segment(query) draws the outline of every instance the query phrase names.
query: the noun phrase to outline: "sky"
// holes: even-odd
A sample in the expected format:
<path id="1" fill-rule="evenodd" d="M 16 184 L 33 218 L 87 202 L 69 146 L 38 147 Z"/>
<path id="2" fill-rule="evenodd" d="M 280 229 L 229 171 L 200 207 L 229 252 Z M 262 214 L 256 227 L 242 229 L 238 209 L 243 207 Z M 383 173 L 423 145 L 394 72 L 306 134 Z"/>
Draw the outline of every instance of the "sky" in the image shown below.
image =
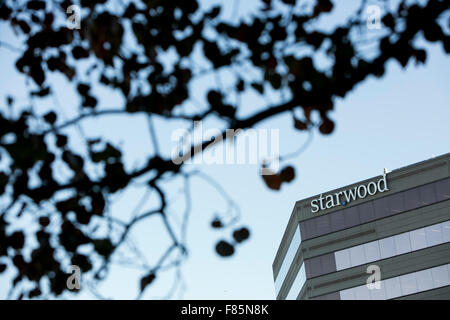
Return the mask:
<path id="1" fill-rule="evenodd" d="M 296 201 L 381 174 L 384 168 L 392 170 L 450 152 L 450 89 L 449 80 L 450 60 L 440 45 L 428 45 L 428 58 L 425 65 L 417 66 L 411 61 L 404 70 L 396 61 L 388 62 L 386 75 L 380 79 L 371 77 L 358 86 L 346 98 L 337 101 L 331 117 L 337 123 L 333 135 L 325 136 L 315 132 L 311 145 L 300 156 L 287 162 L 296 168 L 296 178 L 292 183 L 283 185 L 281 191 L 271 191 L 265 185 L 255 165 L 202 165 L 200 169 L 217 180 L 239 205 L 242 215 L 239 225 L 248 226 L 251 232 L 250 240 L 237 247 L 236 253 L 230 258 L 219 257 L 214 250 L 215 242 L 228 233 L 219 233 L 208 226 L 215 212 L 223 210 L 224 202 L 220 194 L 199 179 L 193 179 L 191 187 L 193 204 L 187 236 L 189 256 L 181 269 L 183 277 L 184 289 L 181 296 L 178 291 L 172 298 L 196 299 L 276 299 L 272 273 L 272 263 Z M 144 119 L 133 117 L 126 121 L 111 116 L 99 127 L 93 120 L 83 123 L 84 129 L 91 134 L 107 134 L 124 146 L 136 162 L 143 161 L 151 148 L 147 131 L 142 131 Z M 117 266 L 111 269 L 111 278 L 97 288 L 105 297 L 117 299 L 133 299 L 136 295 L 141 272 Z M 292 118 L 288 115 L 282 115 L 261 124 L 257 128 L 280 128 L 280 146 L 282 154 L 295 150 L 305 142 L 307 136 L 292 128 Z M 154 221 L 136 229 L 134 239 L 141 244 L 141 250 L 155 259 L 162 253 L 167 236 L 160 232 L 161 225 Z M 8 91 L 20 94 L 23 81 L 14 71 L 14 54 L 0 47 L 0 100 Z M 169 271 L 158 277 L 143 297 L 149 299 L 165 297 L 173 283 L 173 272 Z M 130 212 L 142 196 L 144 190 L 132 190 L 119 199 L 113 210 L 118 214 Z M 162 122 L 156 122 L 156 128 L 162 132 L 160 144 L 166 147 L 172 146 L 169 133 L 177 127 L 165 127 Z M 4 298 L 9 288 L 7 281 L 11 274 L 0 277 L 0 298 Z M 76 295 L 64 295 L 70 299 L 91 299 L 95 298 L 87 289 Z M 70 105 L 64 102 L 73 99 L 68 91 L 60 102 L 65 112 L 70 119 Z M 0 40 L 11 39 L 11 34 L 0 24 Z M 102 103 L 116 103 L 113 94 L 105 94 L 102 98 Z M 253 4 L 249 1 L 239 9 L 243 15 Z M 349 8 L 345 6 L 336 8 L 336 17 Z M 174 202 L 183 202 L 175 196 L 179 190 L 174 188 Z M 175 204 L 175 210 L 184 208 Z M 251 98 L 244 103 L 253 104 Z"/>

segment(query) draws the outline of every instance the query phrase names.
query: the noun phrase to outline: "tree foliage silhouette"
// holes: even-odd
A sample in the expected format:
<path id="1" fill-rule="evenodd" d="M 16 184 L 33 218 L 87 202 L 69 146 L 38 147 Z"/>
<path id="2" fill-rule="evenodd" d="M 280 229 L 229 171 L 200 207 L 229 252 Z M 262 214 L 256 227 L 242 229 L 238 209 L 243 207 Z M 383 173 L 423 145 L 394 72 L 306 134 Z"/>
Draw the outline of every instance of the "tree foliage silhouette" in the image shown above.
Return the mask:
<path id="1" fill-rule="evenodd" d="M 236 205 L 212 178 L 198 172 L 187 172 L 182 164 L 174 164 L 171 157 L 160 152 L 152 119 L 188 122 L 217 118 L 226 129 L 247 129 L 283 113 L 292 113 L 294 128 L 306 132 L 316 130 L 325 135 L 333 133 L 334 124 L 329 115 L 336 99 L 342 98 L 370 76 L 383 77 L 388 60 L 396 60 L 404 68 L 411 61 L 426 63 L 426 50 L 417 46 L 418 39 L 441 43 L 446 53 L 450 53 L 450 42 L 442 18 L 448 17 L 449 1 L 431 0 L 421 5 L 419 1 L 396 1 L 396 6 L 384 0 L 380 29 L 373 34 L 367 26 L 366 1 L 340 25 L 328 31 L 318 24 L 333 10 L 333 0 L 262 0 L 251 16 L 240 19 L 225 19 L 221 5 L 207 8 L 196 0 L 169 1 L 153 0 L 119 1 L 109 0 L 51 1 L 3 1 L 0 7 L 0 21 L 15 31 L 23 45 L 19 49 L 0 41 L 0 50 L 11 50 L 20 55 L 14 68 L 30 81 L 24 91 L 38 103 L 54 94 L 56 84 L 49 80 L 51 74 L 62 74 L 80 98 L 78 117 L 64 121 L 58 109 L 43 113 L 39 109 L 18 106 L 13 96 L 9 96 L 0 115 L 0 154 L 3 161 L 0 173 L 0 194 L 4 204 L 0 216 L 0 273 L 12 267 L 18 272 L 11 286 L 17 298 L 42 296 L 44 292 L 58 296 L 66 290 L 67 266 L 74 263 L 97 281 L 104 279 L 116 253 L 124 245 L 135 225 L 150 217 L 159 216 L 173 242 L 155 266 L 144 266 L 140 295 L 167 267 L 178 267 L 187 255 L 184 222 L 181 233 L 175 232 L 168 219 L 168 204 L 164 182 L 178 177 L 188 180 L 195 174 L 223 194 L 234 211 Z M 136 114 L 147 118 L 155 152 L 143 167 L 127 170 L 124 161 L 124 151 L 105 137 L 85 137 L 88 152 L 83 154 L 71 147 L 69 129 L 81 125 L 85 119 L 94 118 L 99 120 L 108 115 L 123 116 Z M 138 213 L 129 221 L 123 221 L 106 214 L 111 196 L 130 187 L 137 180 L 144 181 L 147 187 L 158 195 L 160 201 L 154 210 Z M 233 255 L 236 246 L 251 236 L 247 227 L 235 226 L 237 220 L 227 221 L 215 216 L 211 228 L 226 230 L 231 227 L 231 240 L 218 240 L 215 251 L 222 256 Z M 242 116 L 245 107 L 238 98 L 250 92 L 263 96 L 270 92 L 279 94 L 280 100 L 268 104 L 253 114 Z M 286 166 L 279 172 L 264 176 L 264 182 L 274 191 L 295 178 L 293 166 Z M 101 97 L 94 93 L 98 87 L 108 88 L 121 95 L 122 105 L 112 108 L 100 107 Z M 79 28 L 72 28 L 66 23 L 68 9 L 72 4 L 81 6 Z M 30 214 L 36 227 L 34 232 L 19 228 L 16 222 L 23 214 Z M 208 75 L 218 80 L 194 92 L 192 88 L 197 80 Z M 187 157 L 192 157 L 214 143 L 205 140 L 200 146 L 192 145 Z M 62 163 L 72 174 L 63 180 L 55 171 L 55 163 Z M 113 225 L 117 233 L 93 231 L 93 224 Z M 198 94 L 206 99 L 200 108 L 189 108 L 188 104 Z M 226 71 L 233 84 L 226 86 L 220 81 Z M 22 282 L 32 283 L 32 287 L 20 287 Z M 227 140 L 225 129 L 221 136 Z"/>

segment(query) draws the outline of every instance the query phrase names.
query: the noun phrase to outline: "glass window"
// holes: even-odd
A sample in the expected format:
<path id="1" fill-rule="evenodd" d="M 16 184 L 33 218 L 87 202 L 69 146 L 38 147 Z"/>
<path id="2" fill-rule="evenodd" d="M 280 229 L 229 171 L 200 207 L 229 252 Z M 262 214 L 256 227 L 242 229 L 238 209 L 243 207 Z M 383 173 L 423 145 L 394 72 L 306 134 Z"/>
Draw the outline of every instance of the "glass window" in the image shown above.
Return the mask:
<path id="1" fill-rule="evenodd" d="M 380 248 L 380 252 L 382 260 L 383 259 L 394 256 L 396 253 L 395 245 L 393 237 L 388 237 L 390 238 L 387 238 L 379 240 Z"/>
<path id="2" fill-rule="evenodd" d="M 417 282 L 415 273 L 409 273 L 411 274 L 407 274 L 400 276 L 400 280 L 401 286 L 402 295 L 408 295 L 416 293 L 418 291 L 417 286 Z"/>
<path id="3" fill-rule="evenodd" d="M 396 214 L 404 211 L 404 196 L 403 192 L 389 196 L 388 198 L 388 202 L 390 211 L 390 215 Z"/>
<path id="4" fill-rule="evenodd" d="M 436 193 L 434 184 L 428 184 L 419 187 L 420 199 L 422 205 L 427 205 L 433 203 L 435 203 L 437 199 L 436 197 Z"/>
<path id="5" fill-rule="evenodd" d="M 416 272 L 417 283 L 419 292 L 428 290 L 433 289 L 434 284 L 433 283 L 432 273 L 430 269 L 426 269 L 428 270 L 424 270 Z"/>
<path id="6" fill-rule="evenodd" d="M 325 274 L 337 271 L 336 270 L 336 265 L 333 252 L 332 253 L 321 256 L 320 258 L 322 266 L 322 270 L 324 274 Z"/>
<path id="7" fill-rule="evenodd" d="M 330 221 L 330 216 L 328 215 L 324 215 L 317 218 L 315 218 L 316 222 L 316 231 L 318 236 L 320 235 L 327 234 L 331 232 Z"/>
<path id="8" fill-rule="evenodd" d="M 409 210 L 417 208 L 421 206 L 419 188 L 413 188 L 415 189 L 411 189 L 404 192 L 405 210 Z"/>
<path id="9" fill-rule="evenodd" d="M 305 222 L 300 222 L 299 225 L 299 227 L 301 235 L 301 240 L 303 240 L 307 239 L 308 231 L 307 233 Z"/>
<path id="10" fill-rule="evenodd" d="M 364 246 L 363 245 L 360 245 L 350 248 L 350 257 L 351 265 L 352 267 L 364 264 L 366 261 L 364 250 Z"/>
<path id="11" fill-rule="evenodd" d="M 449 276 L 450 278 L 450 264 L 447 264 L 447 267 Z"/>
<path id="12" fill-rule="evenodd" d="M 348 249 L 344 249 L 336 252 L 335 253 L 336 264 L 337 270 L 341 270 L 346 269 L 351 267 L 350 257 L 350 253 Z"/>
<path id="13" fill-rule="evenodd" d="M 345 214 L 345 222 L 346 228 L 350 228 L 359 224 L 359 213 L 357 207 L 353 207 L 343 210 L 345 211 L 344 216 Z"/>
<path id="14" fill-rule="evenodd" d="M 364 249 L 366 258 L 366 262 L 371 262 L 376 261 L 381 259 L 381 257 L 379 245 L 379 241 L 377 240 L 378 241 L 374 241 L 364 244 Z"/>
<path id="15" fill-rule="evenodd" d="M 441 229 L 442 225 L 440 224 L 436 224 L 438 225 L 434 225 L 426 227 L 425 230 L 427 242 L 427 247 L 432 246 L 440 244 L 443 242 L 442 231 Z"/>
<path id="16" fill-rule="evenodd" d="M 358 300 L 370 300 L 370 294 L 369 290 L 366 285 L 362 285 L 355 288 L 355 299 Z"/>
<path id="17" fill-rule="evenodd" d="M 440 201 L 450 199 L 450 179 L 445 179 L 435 183 L 437 196 L 437 201 Z"/>
<path id="18" fill-rule="evenodd" d="M 286 298 L 286 300 L 296 300 L 302 289 L 306 281 L 305 266 L 303 263 L 290 289 Z"/>
<path id="19" fill-rule="evenodd" d="M 313 258 L 309 260 L 308 269 L 310 270 L 307 270 L 308 277 L 315 277 L 321 274 L 323 274 L 322 265 L 319 257 L 315 258 Z"/>
<path id="20" fill-rule="evenodd" d="M 300 229 L 297 227 L 290 244 L 281 264 L 280 268 L 275 280 L 275 286 L 277 294 L 280 290 L 286 276 L 295 257 L 297 250 L 300 245 L 301 241 Z"/>
<path id="21" fill-rule="evenodd" d="M 380 281 L 380 287 L 379 289 L 373 288 L 374 289 L 369 289 L 372 301 L 373 300 L 386 300 L 386 294 L 385 281 Z"/>
<path id="22" fill-rule="evenodd" d="M 374 206 L 375 217 L 378 219 L 384 218 L 390 214 L 389 205 L 389 196 L 374 200 L 373 204 Z"/>
<path id="23" fill-rule="evenodd" d="M 398 297 L 402 295 L 400 281 L 399 277 L 395 277 L 395 278 L 386 279 L 384 282 L 386 290 L 386 299 L 392 299 Z"/>
<path id="24" fill-rule="evenodd" d="M 443 242 L 450 242 L 450 221 L 447 221 L 442 223 L 443 238 Z"/>
<path id="25" fill-rule="evenodd" d="M 332 232 L 341 230 L 345 229 L 345 222 L 344 211 L 342 210 L 331 214 L 330 213 L 331 219 L 331 228 Z"/>
<path id="26" fill-rule="evenodd" d="M 434 288 L 436 288 L 449 285 L 450 283 L 448 270 L 447 265 L 443 265 L 443 266 L 436 267 L 432 269 L 432 274 L 434 286 Z"/>
<path id="27" fill-rule="evenodd" d="M 313 276 L 312 272 L 313 268 L 312 265 L 312 261 L 318 258 L 311 258 L 313 259 L 308 259 L 304 261 L 306 277 L 308 278 L 312 278 Z"/>
<path id="28" fill-rule="evenodd" d="M 360 223 L 362 224 L 375 220 L 375 217 L 373 205 L 373 201 L 368 201 L 358 206 L 358 210 L 360 219 Z"/>
<path id="29" fill-rule="evenodd" d="M 414 230 L 409 232 L 410 236 L 411 246 L 413 251 L 422 249 L 426 247 L 427 245 L 425 230 L 426 229 L 422 228 L 420 229 Z"/>
<path id="30" fill-rule="evenodd" d="M 340 291 L 340 296 L 342 300 L 356 299 L 361 300 L 370 299 L 375 300 L 392 299 L 417 293 L 441 287 L 450 285 L 450 264 L 440 266 L 407 274 L 380 281 L 380 289 L 375 288 L 371 289 L 364 285 Z"/>
<path id="31" fill-rule="evenodd" d="M 396 251 L 397 255 L 403 254 L 406 253 L 411 252 L 411 246 L 409 232 L 408 233 L 404 233 L 394 236 Z"/>
<path id="32" fill-rule="evenodd" d="M 310 219 L 303 222 L 301 223 L 304 223 L 305 234 L 305 238 L 303 239 L 308 239 L 313 238 L 315 237 L 317 233 L 316 230 L 316 225 L 314 217 L 313 219 Z M 302 236 L 303 234 L 303 229 L 302 231 Z"/>
<path id="33" fill-rule="evenodd" d="M 349 288 L 351 289 L 348 289 L 340 291 L 340 296 L 341 300 L 355 300 L 354 288 Z"/>

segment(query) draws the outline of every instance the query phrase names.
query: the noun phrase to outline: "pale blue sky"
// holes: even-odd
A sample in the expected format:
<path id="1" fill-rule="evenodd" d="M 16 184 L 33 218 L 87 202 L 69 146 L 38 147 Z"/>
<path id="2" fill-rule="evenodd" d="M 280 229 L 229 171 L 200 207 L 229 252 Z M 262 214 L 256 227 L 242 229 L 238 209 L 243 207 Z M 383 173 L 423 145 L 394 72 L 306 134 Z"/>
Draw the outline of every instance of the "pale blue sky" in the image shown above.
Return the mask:
<path id="1" fill-rule="evenodd" d="M 214 212 L 223 208 L 224 204 L 220 195 L 195 177 L 192 186 L 193 206 L 187 240 L 190 256 L 182 268 L 186 289 L 182 297 L 186 299 L 274 299 L 275 295 L 272 275 L 272 263 L 288 220 L 295 202 L 301 199 L 380 174 L 385 167 L 391 170 L 449 152 L 450 148 L 450 91 L 449 80 L 450 60 L 440 45 L 427 46 L 429 50 L 426 66 L 416 66 L 411 61 L 406 69 L 401 69 L 398 63 L 393 61 L 388 64 L 386 75 L 380 79 L 370 78 L 360 85 L 343 100 L 337 101 L 335 110 L 330 114 L 336 122 L 335 132 L 329 137 L 315 133 L 313 143 L 301 156 L 288 162 L 296 167 L 297 177 L 291 184 L 283 186 L 280 192 L 270 191 L 264 184 L 255 166 L 220 165 L 200 167 L 222 184 L 240 206 L 242 213 L 241 224 L 251 228 L 251 239 L 238 247 L 235 255 L 227 259 L 219 257 L 214 251 L 214 245 L 222 234 L 210 229 L 209 224 Z M 133 117 L 128 122 L 111 116 L 100 128 L 94 121 L 86 121 L 84 127 L 87 133 L 106 133 L 114 141 L 122 142 L 134 161 L 144 160 L 151 147 L 143 118 Z M 135 298 L 138 287 L 140 272 L 114 266 L 111 275 L 111 281 L 107 281 L 98 288 L 105 296 L 119 299 Z M 281 154 L 297 149 L 307 136 L 294 130 L 290 115 L 283 115 L 263 123 L 257 128 L 280 128 Z M 23 81 L 13 70 L 15 59 L 10 51 L 0 48 L 1 73 L 0 78 L 0 100 L 10 91 L 26 99 L 22 89 Z M 141 249 L 154 258 L 163 251 L 166 238 L 159 230 L 160 224 L 150 223 L 136 229 L 135 238 L 141 245 Z M 172 273 L 169 271 L 157 279 L 145 294 L 144 298 L 163 297 L 172 285 Z M 118 213 L 129 212 L 140 199 L 139 191 L 134 190 L 122 198 L 113 210 Z M 158 121 L 155 125 L 164 133 L 160 142 L 165 147 L 171 146 L 170 133 L 176 126 L 164 127 Z M 67 102 L 75 100 L 68 91 L 59 101 L 70 119 L 71 106 Z M 0 279 L 0 298 L 4 298 L 7 291 L 6 279 L 3 275 Z M 116 105 L 114 96 L 106 93 L 102 96 L 103 103 Z M 0 40 L 11 39 L 11 35 L 0 24 Z M 85 291 L 77 298 L 93 298 L 90 293 Z M 176 196 L 178 189 L 171 189 Z M 173 208 L 184 208 L 181 204 Z"/>

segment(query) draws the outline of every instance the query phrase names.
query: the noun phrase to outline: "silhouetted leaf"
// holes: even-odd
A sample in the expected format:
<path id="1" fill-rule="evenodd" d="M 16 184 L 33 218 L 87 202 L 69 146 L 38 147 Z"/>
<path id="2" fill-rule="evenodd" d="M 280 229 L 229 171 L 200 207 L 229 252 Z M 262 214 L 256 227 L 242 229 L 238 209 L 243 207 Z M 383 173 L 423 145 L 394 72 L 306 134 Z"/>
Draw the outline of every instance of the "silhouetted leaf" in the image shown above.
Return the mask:
<path id="1" fill-rule="evenodd" d="M 211 226 L 214 228 L 222 228 L 223 226 L 223 225 L 220 219 L 216 218 L 211 222 Z"/>
<path id="2" fill-rule="evenodd" d="M 262 177 L 264 181 L 269 188 L 273 190 L 280 190 L 281 185 L 282 181 L 279 175 L 277 174 L 266 174 L 262 176 Z"/>
<path id="3" fill-rule="evenodd" d="M 286 166 L 288 167 L 283 168 L 280 173 L 280 179 L 284 182 L 291 182 L 295 177 L 295 169 L 291 166 Z"/>
<path id="4" fill-rule="evenodd" d="M 218 242 L 216 246 L 216 251 L 220 256 L 224 257 L 228 257 L 234 254 L 234 246 L 229 243 L 223 240 L 222 240 Z"/>
<path id="5" fill-rule="evenodd" d="M 48 123 L 52 125 L 56 122 L 57 118 L 57 116 L 55 112 L 52 111 L 48 113 L 44 116 L 44 120 Z"/>
<path id="6" fill-rule="evenodd" d="M 10 246 L 14 249 L 18 250 L 23 248 L 25 243 L 25 237 L 24 233 L 20 231 L 17 231 L 15 232 L 9 236 L 9 240 L 8 241 Z"/>
<path id="7" fill-rule="evenodd" d="M 294 118 L 294 127 L 298 130 L 302 131 L 307 130 L 308 127 L 306 123 L 298 119 Z"/>
<path id="8" fill-rule="evenodd" d="M 325 118 L 327 119 L 324 119 L 319 127 L 319 129 L 321 133 L 326 135 L 331 134 L 334 130 L 334 126 L 335 128 L 334 122 L 329 119 Z"/>
<path id="9" fill-rule="evenodd" d="M 93 241 L 94 245 L 94 248 L 97 252 L 98 253 L 106 258 L 110 256 L 114 250 L 114 246 L 109 238 L 106 238 L 102 239 L 97 239 Z"/>
<path id="10" fill-rule="evenodd" d="M 234 240 L 238 243 L 240 243 L 248 239 L 250 235 L 250 233 L 248 229 L 244 227 L 239 229 L 238 229 L 233 232 L 233 236 Z"/>
<path id="11" fill-rule="evenodd" d="M 42 216 L 44 217 L 40 217 L 39 220 L 39 224 L 43 227 L 47 227 L 50 223 L 50 219 L 48 217 Z"/>

